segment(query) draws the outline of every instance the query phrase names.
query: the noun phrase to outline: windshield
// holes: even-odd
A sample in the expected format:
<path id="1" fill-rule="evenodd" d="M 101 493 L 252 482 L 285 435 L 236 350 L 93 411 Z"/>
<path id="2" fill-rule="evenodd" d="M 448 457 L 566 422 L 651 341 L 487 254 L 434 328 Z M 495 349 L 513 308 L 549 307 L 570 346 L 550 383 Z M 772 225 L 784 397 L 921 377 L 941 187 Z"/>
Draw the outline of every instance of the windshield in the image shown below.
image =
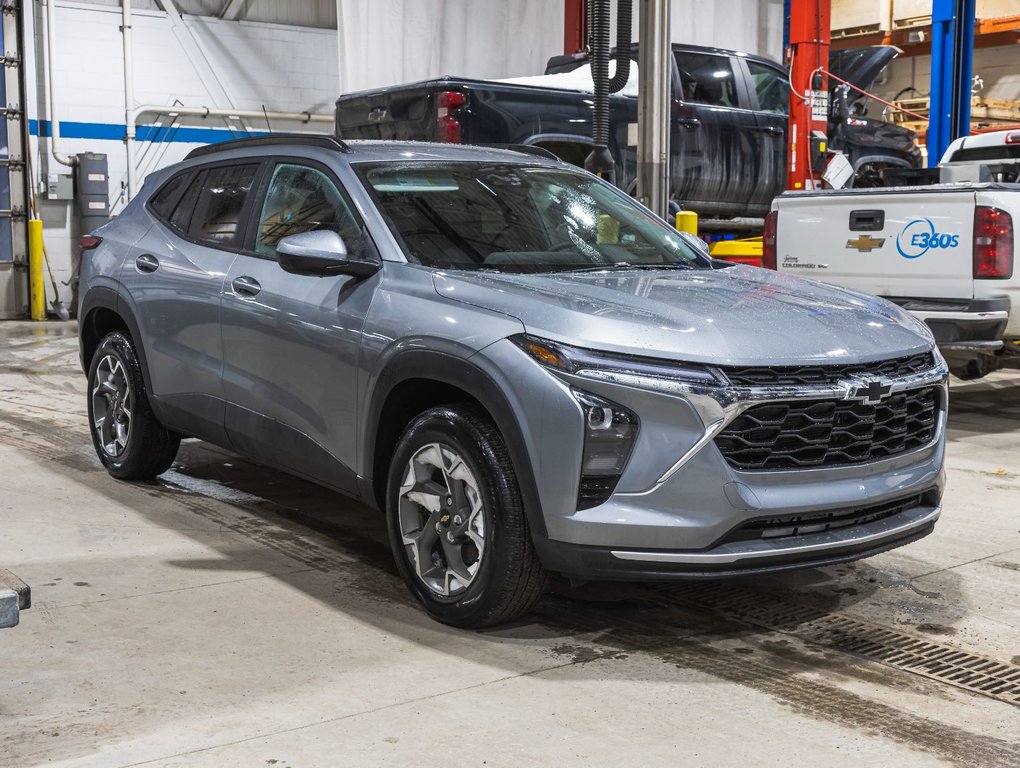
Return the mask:
<path id="1" fill-rule="evenodd" d="M 685 243 L 673 228 L 643 210 L 619 189 L 585 174 L 557 168 L 487 163 L 451 162 L 444 163 L 360 164 L 355 166 L 410 260 L 434 268 L 524 273 L 621 268 L 709 268 L 710 262 Z"/>

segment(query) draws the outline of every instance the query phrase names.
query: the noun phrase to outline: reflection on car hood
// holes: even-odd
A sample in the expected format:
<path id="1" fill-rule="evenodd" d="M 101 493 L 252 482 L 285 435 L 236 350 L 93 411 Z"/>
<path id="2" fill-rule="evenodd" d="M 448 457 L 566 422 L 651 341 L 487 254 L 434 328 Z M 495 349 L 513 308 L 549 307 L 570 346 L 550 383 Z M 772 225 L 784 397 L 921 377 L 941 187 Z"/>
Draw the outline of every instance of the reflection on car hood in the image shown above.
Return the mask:
<path id="1" fill-rule="evenodd" d="M 896 306 L 884 300 L 763 269 L 741 266 L 720 270 L 673 270 L 531 274 L 527 275 L 454 271 L 434 273 L 437 293 L 449 299 L 497 311 L 520 320 L 530 334 L 578 346 L 635 355 L 727 365 L 832 363 L 872 361 L 907 355 L 930 348 L 931 344 L 917 329 L 917 321 Z"/>
<path id="2" fill-rule="evenodd" d="M 829 70 L 835 75 L 866 91 L 870 91 L 874 82 L 881 73 L 901 51 L 894 46 L 888 45 L 861 47 L 831 51 L 829 57 Z M 863 96 L 859 92 L 850 90 L 847 99 L 850 104 Z M 838 86 L 838 82 L 832 81 L 830 85 L 830 90 Z"/>

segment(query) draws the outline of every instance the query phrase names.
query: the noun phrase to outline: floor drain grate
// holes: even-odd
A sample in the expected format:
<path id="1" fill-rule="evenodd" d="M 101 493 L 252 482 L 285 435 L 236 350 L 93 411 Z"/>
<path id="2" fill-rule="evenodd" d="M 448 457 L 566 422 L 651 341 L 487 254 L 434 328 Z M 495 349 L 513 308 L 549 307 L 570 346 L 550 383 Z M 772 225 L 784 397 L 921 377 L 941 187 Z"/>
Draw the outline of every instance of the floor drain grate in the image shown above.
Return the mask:
<path id="1" fill-rule="evenodd" d="M 707 609 L 724 617 L 760 626 L 794 636 L 813 643 L 869 659 L 1020 706 L 1020 667 L 989 659 L 949 646 L 838 614 L 831 614 L 810 606 L 789 601 L 773 595 L 723 584 L 693 587 L 673 586 L 663 589 L 672 600 L 701 609 Z"/>

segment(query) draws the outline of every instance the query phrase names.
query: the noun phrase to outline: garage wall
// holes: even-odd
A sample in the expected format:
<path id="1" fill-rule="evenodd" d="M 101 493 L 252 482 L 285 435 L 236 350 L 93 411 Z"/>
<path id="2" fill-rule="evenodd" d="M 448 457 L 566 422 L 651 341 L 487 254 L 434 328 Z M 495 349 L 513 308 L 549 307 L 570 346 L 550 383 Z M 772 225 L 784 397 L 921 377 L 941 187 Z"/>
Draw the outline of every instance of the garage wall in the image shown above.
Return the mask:
<path id="1" fill-rule="evenodd" d="M 330 115 L 339 86 L 335 30 L 256 22 L 231 22 L 205 17 L 187 16 L 176 30 L 166 12 L 137 10 L 133 13 L 135 105 L 187 105 L 277 111 L 309 112 Z M 61 151 L 70 154 L 86 151 L 108 154 L 110 169 L 110 199 L 114 214 L 123 208 L 126 176 L 123 65 L 120 7 L 57 0 L 55 7 L 57 38 L 55 69 L 61 126 Z M 139 182 L 149 172 L 182 159 L 193 148 L 204 143 L 266 131 L 265 121 L 190 118 L 171 124 L 172 119 L 148 115 L 140 118 L 136 153 Z M 70 201 L 50 201 L 39 198 L 45 241 L 59 283 L 68 280 L 71 270 L 71 249 L 80 234 L 72 226 Z M 30 55 L 30 104 L 36 105 L 30 123 L 33 136 L 50 133 L 45 81 L 45 7 L 37 3 Z M 35 175 L 70 174 L 72 169 L 50 161 L 47 141 L 33 138 Z M 273 130 L 310 130 L 306 124 L 274 122 Z M 61 285 L 62 298 L 69 301 L 70 289 Z"/>
<path id="2" fill-rule="evenodd" d="M 973 51 L 973 74 L 981 77 L 984 83 L 981 93 L 984 98 L 1020 101 L 1020 46 L 978 48 Z M 904 88 L 912 86 L 921 92 L 904 94 L 903 99 L 927 95 L 930 88 L 930 76 L 931 56 L 925 55 L 896 59 L 890 66 L 885 80 L 876 90 L 877 95 L 890 98 Z"/>

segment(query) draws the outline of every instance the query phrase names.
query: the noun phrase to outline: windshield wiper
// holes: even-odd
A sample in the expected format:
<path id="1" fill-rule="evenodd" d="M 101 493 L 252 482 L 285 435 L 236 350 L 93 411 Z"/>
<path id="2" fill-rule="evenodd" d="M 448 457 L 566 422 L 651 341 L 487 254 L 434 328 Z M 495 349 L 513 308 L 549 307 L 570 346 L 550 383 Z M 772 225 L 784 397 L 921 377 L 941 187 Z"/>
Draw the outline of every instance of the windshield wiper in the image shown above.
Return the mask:
<path id="1" fill-rule="evenodd" d="M 618 262 L 602 265 L 594 265 L 573 269 L 556 270 L 556 271 L 573 272 L 623 271 L 630 270 L 671 270 L 676 269 L 683 270 L 696 269 L 695 265 L 690 263 L 678 263 L 660 264 Z"/>

